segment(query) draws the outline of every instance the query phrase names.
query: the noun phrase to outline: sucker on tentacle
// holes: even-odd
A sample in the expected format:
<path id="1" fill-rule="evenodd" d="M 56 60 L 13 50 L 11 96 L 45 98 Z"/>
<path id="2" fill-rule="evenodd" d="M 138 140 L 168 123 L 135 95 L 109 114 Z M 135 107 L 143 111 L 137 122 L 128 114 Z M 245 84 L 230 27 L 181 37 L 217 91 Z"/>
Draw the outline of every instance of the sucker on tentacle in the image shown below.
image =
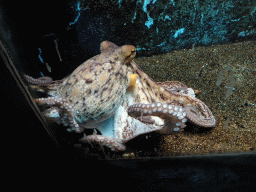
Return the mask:
<path id="1" fill-rule="evenodd" d="M 40 86 L 46 86 L 50 85 L 53 81 L 51 77 L 45 76 L 41 77 L 36 79 L 31 77 L 27 75 L 24 75 L 25 78 L 29 83 Z"/>
<path id="2" fill-rule="evenodd" d="M 24 75 L 25 80 L 29 83 L 30 83 L 30 86 L 33 90 L 44 93 L 50 96 L 56 96 L 56 91 L 58 88 L 63 82 L 67 77 L 61 80 L 53 81 L 52 78 L 47 76 L 36 78 L 31 77 L 27 75 Z"/>
<path id="3" fill-rule="evenodd" d="M 53 110 L 54 109 L 58 108 L 58 111 L 60 118 L 61 123 L 65 126 L 68 126 L 71 127 L 66 130 L 68 131 L 74 131 L 78 133 L 81 133 L 83 130 L 79 128 L 79 126 L 75 119 L 75 111 L 73 108 L 65 99 L 56 97 L 47 97 L 49 98 L 45 98 L 35 99 L 35 102 L 41 105 L 54 106 Z M 48 113 L 49 115 L 51 111 L 48 108 Z"/>
<path id="4" fill-rule="evenodd" d="M 192 95 L 191 96 L 178 91 L 173 91 L 173 88 L 168 89 L 168 84 L 164 84 L 158 83 L 151 79 L 147 74 L 143 72 L 137 64 L 132 60 L 131 64 L 134 69 L 134 72 L 138 74 L 138 79 L 142 87 L 136 91 L 143 92 L 141 94 L 145 96 L 146 102 L 151 103 L 158 102 L 162 103 L 166 102 L 170 102 L 174 105 L 182 105 L 187 115 L 188 120 L 197 125 L 204 127 L 213 127 L 216 125 L 216 121 L 212 113 L 208 107 L 200 100 L 196 98 Z M 181 83 L 180 88 L 185 88 L 187 87 Z M 133 115 L 130 112 L 129 115 Z"/>
<path id="5" fill-rule="evenodd" d="M 173 131 L 183 131 L 183 128 L 185 128 L 185 122 L 187 121 L 186 114 L 182 106 L 175 105 L 166 103 L 157 102 L 157 103 L 146 104 L 142 103 L 135 104 L 131 106 L 129 106 L 128 110 L 128 114 L 133 117 L 136 118 L 140 119 L 140 118 L 139 118 L 142 113 L 147 116 L 147 115 L 160 117 L 166 121 L 165 123 L 166 125 L 168 124 L 170 130 L 169 130 L 164 134 L 168 134 Z M 145 121 L 143 122 L 148 123 L 149 122 Z M 143 117 L 141 120 L 143 121 Z"/>

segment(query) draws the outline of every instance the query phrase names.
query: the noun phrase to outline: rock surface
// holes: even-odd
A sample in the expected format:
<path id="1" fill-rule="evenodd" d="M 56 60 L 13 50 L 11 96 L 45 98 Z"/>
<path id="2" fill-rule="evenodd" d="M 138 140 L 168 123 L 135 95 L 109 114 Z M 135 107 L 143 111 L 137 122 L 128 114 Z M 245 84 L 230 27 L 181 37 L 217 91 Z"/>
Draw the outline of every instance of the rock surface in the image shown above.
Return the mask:
<path id="1" fill-rule="evenodd" d="M 138 0 L 134 1 L 130 0 L 117 0 L 107 1 L 103 0 L 97 1 L 89 1 L 77 0 L 71 6 L 75 16 L 69 24 L 71 28 L 75 27 L 79 34 L 80 40 L 90 44 L 95 45 L 95 39 L 99 39 L 99 41 L 108 40 L 118 44 L 135 44 L 139 55 L 149 55 L 169 52 L 173 50 L 184 48 L 190 48 L 195 46 L 225 43 L 234 41 L 251 36 L 256 35 L 256 4 L 254 0 L 230 0 L 226 1 L 214 0 L 207 0 L 203 2 L 196 0 L 181 1 L 173 0 L 168 1 L 146 0 Z"/>

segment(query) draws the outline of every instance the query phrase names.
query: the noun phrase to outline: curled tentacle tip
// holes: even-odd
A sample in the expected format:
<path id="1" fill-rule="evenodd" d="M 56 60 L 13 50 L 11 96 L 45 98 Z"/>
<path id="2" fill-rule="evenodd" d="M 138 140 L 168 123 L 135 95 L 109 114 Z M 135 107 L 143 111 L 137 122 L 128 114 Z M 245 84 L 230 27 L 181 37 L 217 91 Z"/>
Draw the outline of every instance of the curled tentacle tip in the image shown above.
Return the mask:
<path id="1" fill-rule="evenodd" d="M 185 111 L 190 122 L 191 122 L 199 126 L 207 128 L 215 127 L 216 125 L 216 120 L 215 118 L 208 107 L 204 104 L 203 104 L 200 111 L 195 107 L 191 106 L 187 106 L 185 107 Z"/>

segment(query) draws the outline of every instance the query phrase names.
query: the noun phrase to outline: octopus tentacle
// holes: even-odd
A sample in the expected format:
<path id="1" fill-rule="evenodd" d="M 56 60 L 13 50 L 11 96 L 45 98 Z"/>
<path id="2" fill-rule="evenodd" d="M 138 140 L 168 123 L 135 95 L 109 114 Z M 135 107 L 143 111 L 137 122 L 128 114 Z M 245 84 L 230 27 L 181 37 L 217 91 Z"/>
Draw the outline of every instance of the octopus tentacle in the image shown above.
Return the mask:
<path id="1" fill-rule="evenodd" d="M 82 142 L 87 143 L 97 143 L 101 145 L 105 146 L 109 148 L 113 151 L 116 152 L 121 151 L 125 151 L 126 149 L 125 145 L 123 144 L 123 140 L 121 139 L 116 138 L 107 136 L 99 135 L 88 135 L 90 136 L 85 136 L 79 140 Z"/>
<path id="2" fill-rule="evenodd" d="M 31 77 L 27 75 L 24 75 L 26 81 L 30 83 L 30 87 L 35 90 L 46 94 L 52 96 L 56 96 L 56 91 L 58 88 L 69 76 L 66 77 L 61 80 L 59 80 L 53 81 L 51 77 L 41 77 L 36 79 L 36 78 Z"/>
<path id="3" fill-rule="evenodd" d="M 53 81 L 51 77 L 47 76 L 42 77 L 38 78 L 34 78 L 30 76 L 26 75 L 24 75 L 25 79 L 30 83 L 34 85 L 45 86 L 50 85 Z"/>
<path id="4" fill-rule="evenodd" d="M 186 95 L 191 96 L 195 98 L 195 93 L 193 89 L 192 88 L 188 88 L 187 86 L 180 82 L 176 81 L 168 81 L 166 82 L 157 82 L 157 84 L 165 88 L 165 90 L 166 90 L 172 94 L 174 93 L 182 95 Z"/>
<path id="5" fill-rule="evenodd" d="M 157 82 L 157 84 L 163 87 L 167 90 L 171 92 L 175 91 L 179 92 L 177 91 L 187 90 L 187 86 L 184 84 L 178 81 L 167 81 L 165 82 Z"/>
<path id="6" fill-rule="evenodd" d="M 61 118 L 61 123 L 65 126 L 69 126 L 70 128 L 66 130 L 69 131 L 74 131 L 81 134 L 82 130 L 75 119 L 75 111 L 73 108 L 65 99 L 57 97 L 49 97 L 47 98 L 43 98 L 35 99 L 35 102 L 40 105 L 45 105 L 49 107 L 55 107 L 51 110 L 58 108 L 58 110 L 57 112 Z M 47 111 L 48 113 L 52 111 Z"/>
<path id="7" fill-rule="evenodd" d="M 194 106 L 192 105 L 186 105 L 185 108 L 184 108 L 188 118 L 191 122 L 199 126 L 204 127 L 213 127 L 216 125 L 216 121 L 212 113 L 208 107 L 204 103 L 199 100 L 199 101 L 196 102 Z M 197 107 L 200 109 L 199 111 L 197 108 Z M 200 112 L 201 110 L 202 112 L 202 113 Z"/>
<path id="8" fill-rule="evenodd" d="M 175 105 L 179 105 L 183 106 L 185 111 L 187 114 L 187 118 L 193 123 L 200 126 L 205 127 L 213 127 L 216 125 L 216 121 L 213 115 L 208 107 L 200 100 L 189 94 L 183 94 L 176 91 L 170 90 L 167 88 L 172 84 L 166 84 L 166 86 L 163 85 L 165 84 L 159 84 L 152 79 L 145 73 L 140 68 L 136 63 L 132 61 L 131 64 L 134 70 L 134 73 L 137 73 L 141 88 L 140 89 L 140 90 L 144 90 L 146 91 L 142 91 L 146 98 L 147 98 L 147 102 L 152 103 L 156 101 L 162 102 L 170 102 Z M 178 86 L 178 87 L 183 88 L 185 88 L 183 84 L 179 85 Z M 134 112 L 132 112 L 128 114 L 132 116 Z"/>
<path id="9" fill-rule="evenodd" d="M 137 118 L 141 116 L 141 112 L 143 115 L 150 116 L 157 116 L 165 120 L 165 125 L 164 123 L 163 127 L 164 128 L 159 131 L 162 132 L 166 134 L 168 134 L 174 131 L 183 131 L 183 127 L 184 129 L 186 127 L 185 123 L 187 120 L 187 115 L 182 106 L 176 105 L 169 103 L 163 103 L 159 102 L 155 103 L 148 104 L 142 103 L 138 103 L 128 107 L 128 114 L 131 116 L 142 120 L 144 118 Z"/>

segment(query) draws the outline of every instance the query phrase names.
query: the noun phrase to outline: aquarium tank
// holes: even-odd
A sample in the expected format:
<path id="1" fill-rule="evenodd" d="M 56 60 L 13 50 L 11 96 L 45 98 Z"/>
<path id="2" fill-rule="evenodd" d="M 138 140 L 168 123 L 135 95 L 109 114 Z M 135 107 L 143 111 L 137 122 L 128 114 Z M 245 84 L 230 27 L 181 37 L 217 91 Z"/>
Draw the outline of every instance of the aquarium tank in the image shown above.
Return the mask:
<path id="1" fill-rule="evenodd" d="M 16 2 L 14 7 L 9 3 L 1 3 L 0 12 L 0 23 L 1 27 L 0 38 L 1 56 L 34 114 L 57 147 L 71 151 L 76 158 L 117 159 L 169 158 L 210 157 L 243 154 L 255 156 L 256 143 L 256 3 L 252 0 L 201 1 L 197 0 L 103 0 L 95 1 L 73 0 L 59 2 L 54 4 L 49 1 L 40 2 L 37 7 L 25 2 Z"/>
<path id="2" fill-rule="evenodd" d="M 37 165 L 36 172 L 41 173 L 38 168 L 48 163 L 61 162 L 66 172 L 68 165 L 79 165 L 78 169 L 71 167 L 90 176 L 89 180 L 103 182 L 105 189 L 114 190 L 114 184 L 118 182 L 128 190 L 146 191 L 249 191 L 255 188 L 256 134 L 256 0 L 100 0 L 96 1 L 76 0 L 51 1 L 46 0 L 37 2 L 25 1 L 0 1 L 0 45 L 1 77 L 1 95 L 4 106 L 2 114 L 4 121 L 2 136 L 7 138 L 4 148 L 10 147 L 8 155 L 18 168 L 26 168 L 19 173 L 26 172 L 31 165 Z M 72 163 L 72 160 L 80 160 L 81 164 Z"/>

